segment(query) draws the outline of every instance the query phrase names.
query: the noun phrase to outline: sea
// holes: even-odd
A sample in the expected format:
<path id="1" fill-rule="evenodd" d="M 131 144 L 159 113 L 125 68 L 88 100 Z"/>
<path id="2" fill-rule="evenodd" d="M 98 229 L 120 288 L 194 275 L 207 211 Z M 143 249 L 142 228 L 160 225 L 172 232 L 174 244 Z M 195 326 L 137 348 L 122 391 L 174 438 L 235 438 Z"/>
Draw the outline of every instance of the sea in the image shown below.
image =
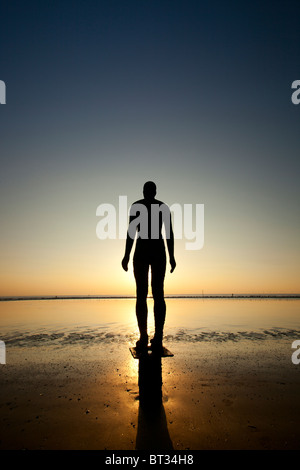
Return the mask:
<path id="1" fill-rule="evenodd" d="M 74 345 L 87 348 L 99 345 L 133 344 L 139 338 L 135 310 L 136 299 L 132 297 L 90 296 L 46 296 L 44 297 L 2 297 L 0 301 L 0 341 L 4 342 L 6 348 L 34 348 L 42 346 L 61 348 Z M 164 333 L 164 343 L 170 346 L 181 343 L 236 343 L 240 341 L 260 341 L 283 339 L 290 342 L 300 339 L 300 295 L 207 295 L 209 296 L 166 296 L 167 312 Z M 153 299 L 148 297 L 148 329 L 150 337 L 154 332 Z"/>

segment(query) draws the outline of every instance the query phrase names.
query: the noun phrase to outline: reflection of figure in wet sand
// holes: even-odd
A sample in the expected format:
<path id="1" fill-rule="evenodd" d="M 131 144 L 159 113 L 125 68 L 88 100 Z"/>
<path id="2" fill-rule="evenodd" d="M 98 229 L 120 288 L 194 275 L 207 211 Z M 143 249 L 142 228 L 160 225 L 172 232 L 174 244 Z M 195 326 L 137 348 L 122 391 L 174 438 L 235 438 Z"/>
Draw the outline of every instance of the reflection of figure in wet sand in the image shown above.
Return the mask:
<path id="1" fill-rule="evenodd" d="M 173 449 L 172 442 L 169 436 L 164 408 L 162 402 L 162 379 L 161 358 L 157 355 L 145 355 L 139 359 L 139 396 L 140 402 L 136 443 L 136 450 L 169 450 Z"/>
<path id="2" fill-rule="evenodd" d="M 123 270 L 127 271 L 129 259 L 135 236 L 137 236 L 136 246 L 134 254 L 133 262 L 137 296 L 136 305 L 136 314 L 140 333 L 140 337 L 136 344 L 137 349 L 142 350 L 146 349 L 148 345 L 147 322 L 147 315 L 148 273 L 151 266 L 151 282 L 154 305 L 155 333 L 154 337 L 151 341 L 151 348 L 160 351 L 162 347 L 163 330 L 165 321 L 166 311 L 166 307 L 164 297 L 164 281 L 166 266 L 166 260 L 165 245 L 162 230 L 164 225 L 166 235 L 166 239 L 172 273 L 176 266 L 174 255 L 174 238 L 172 226 L 170 210 L 164 203 L 156 199 L 156 184 L 150 181 L 145 184 L 143 189 L 144 199 L 135 202 L 130 209 L 130 217 L 126 243 L 125 253 L 122 263 Z"/>

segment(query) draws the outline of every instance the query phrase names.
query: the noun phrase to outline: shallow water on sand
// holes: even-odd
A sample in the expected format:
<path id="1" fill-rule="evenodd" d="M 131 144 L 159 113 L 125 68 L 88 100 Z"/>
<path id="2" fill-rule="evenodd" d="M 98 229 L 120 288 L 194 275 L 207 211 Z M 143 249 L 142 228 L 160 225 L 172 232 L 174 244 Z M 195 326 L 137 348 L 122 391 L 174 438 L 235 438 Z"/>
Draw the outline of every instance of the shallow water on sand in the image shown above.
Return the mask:
<path id="1" fill-rule="evenodd" d="M 300 366 L 291 362 L 292 342 L 300 338 L 299 299 L 167 299 L 167 315 L 164 343 L 175 356 L 158 361 L 155 356 L 142 361 L 133 360 L 128 348 L 138 337 L 134 299 L 73 299 L 0 301 L 0 339 L 6 342 L 6 365 L 1 366 L 1 394 L 0 449 L 156 449 L 158 439 L 160 449 L 252 449 L 299 448 L 299 434 L 297 424 L 300 375 Z M 149 298 L 149 331 L 153 333 L 153 301 Z M 153 413 L 153 396 L 157 397 L 157 412 Z"/>
<path id="2" fill-rule="evenodd" d="M 102 344 L 132 343 L 137 339 L 138 333 L 135 315 L 135 299 L 55 299 L 53 300 L 24 300 L 0 302 L 0 340 L 4 341 L 7 347 L 59 346 L 78 345 L 87 347 Z M 299 313 L 300 299 L 198 299 L 185 298 L 183 299 L 167 299 L 167 315 L 165 327 L 165 343 L 200 342 L 234 342 L 242 340 L 260 341 L 264 340 L 288 338 L 296 339 L 300 337 L 300 317 Z M 153 300 L 148 298 L 149 322 L 149 333 L 153 334 Z"/>

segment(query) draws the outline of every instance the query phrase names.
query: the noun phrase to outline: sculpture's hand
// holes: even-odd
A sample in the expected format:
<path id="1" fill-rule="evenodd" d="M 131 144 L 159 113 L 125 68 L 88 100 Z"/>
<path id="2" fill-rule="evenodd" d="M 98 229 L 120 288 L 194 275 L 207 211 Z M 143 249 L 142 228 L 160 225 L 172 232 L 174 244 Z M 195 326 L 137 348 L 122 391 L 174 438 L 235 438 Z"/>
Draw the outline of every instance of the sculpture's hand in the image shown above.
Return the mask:
<path id="1" fill-rule="evenodd" d="M 170 258 L 171 269 L 170 272 L 172 273 L 174 270 L 176 266 L 176 263 L 175 258 Z"/>
<path id="2" fill-rule="evenodd" d="M 125 271 L 127 272 L 128 271 L 128 267 L 129 257 L 125 256 L 124 257 L 121 263 L 124 270 Z"/>

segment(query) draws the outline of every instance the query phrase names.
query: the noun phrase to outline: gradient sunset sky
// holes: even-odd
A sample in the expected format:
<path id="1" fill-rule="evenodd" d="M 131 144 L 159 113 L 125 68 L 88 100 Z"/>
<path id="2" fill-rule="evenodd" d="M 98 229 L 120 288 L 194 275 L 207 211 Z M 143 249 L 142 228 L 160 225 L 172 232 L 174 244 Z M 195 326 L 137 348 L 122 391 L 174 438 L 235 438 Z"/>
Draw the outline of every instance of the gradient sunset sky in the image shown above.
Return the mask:
<path id="1" fill-rule="evenodd" d="M 169 204 L 204 204 L 204 248 L 198 251 L 185 251 L 185 240 L 177 241 L 175 248 L 177 267 L 173 274 L 167 271 L 165 289 L 166 294 L 239 293 L 299 293 L 300 269 L 299 173 L 300 165 L 300 107 L 291 103 L 292 81 L 300 79 L 300 1 L 191 1 L 187 0 L 27 1 L 1 1 L 1 24 L 0 79 L 7 83 L 6 105 L 0 105 L 0 172 L 1 262 L 0 295 L 135 295 L 135 287 L 131 263 L 127 274 L 121 268 L 125 240 L 98 240 L 96 208 L 103 203 L 118 205 L 119 195 L 126 195 L 130 204 L 141 197 L 143 184 L 148 180 L 156 181 L 157 197 Z"/>

